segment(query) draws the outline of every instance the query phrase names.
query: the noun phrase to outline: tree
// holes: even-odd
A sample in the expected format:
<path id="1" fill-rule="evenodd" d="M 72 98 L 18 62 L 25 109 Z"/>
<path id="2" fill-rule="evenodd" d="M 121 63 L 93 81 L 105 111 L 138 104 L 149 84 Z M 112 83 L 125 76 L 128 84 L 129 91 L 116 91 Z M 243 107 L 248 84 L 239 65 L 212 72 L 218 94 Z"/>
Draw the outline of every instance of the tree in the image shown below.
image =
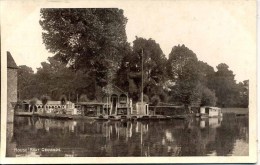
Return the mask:
<path id="1" fill-rule="evenodd" d="M 193 91 L 196 87 L 199 81 L 199 75 L 198 68 L 197 66 L 198 62 L 196 54 L 184 45 L 181 46 L 177 45 L 179 46 L 174 46 L 170 54 L 169 53 L 169 58 L 167 64 L 167 70 L 169 77 L 169 79 L 175 82 L 172 88 L 170 93 L 173 98 L 172 100 L 176 100 L 176 102 L 180 102 L 184 104 L 187 107 L 191 102 L 191 98 Z"/>
<path id="2" fill-rule="evenodd" d="M 149 103 L 149 97 L 148 96 L 144 94 L 143 97 L 143 101 L 147 103 Z"/>
<path id="3" fill-rule="evenodd" d="M 201 106 L 215 106 L 217 101 L 217 99 L 215 95 L 215 92 L 212 91 L 206 87 L 204 89 L 203 87 L 202 93 Z"/>
<path id="4" fill-rule="evenodd" d="M 86 94 L 83 94 L 81 95 L 79 100 L 81 101 L 79 102 L 88 102 L 89 100 Z"/>
<path id="5" fill-rule="evenodd" d="M 126 45 L 127 45 L 125 28 L 127 20 L 123 14 L 123 10 L 114 8 L 100 9 L 96 8 L 82 9 L 56 9 L 46 8 L 40 10 L 41 16 L 40 24 L 43 30 L 42 37 L 47 50 L 55 55 L 55 58 L 64 63 L 69 65 L 72 68 L 76 70 L 82 70 L 86 74 L 92 74 L 89 78 L 93 77 L 93 83 L 102 87 L 106 85 L 105 81 L 107 76 L 105 71 L 110 67 L 117 68 L 120 64 Z M 107 64 L 112 62 L 113 64 L 109 65 Z"/>
<path id="6" fill-rule="evenodd" d="M 203 84 L 202 83 L 198 83 L 198 84 L 195 89 L 194 89 L 191 97 L 191 101 L 193 105 L 191 105 L 197 107 L 202 106 L 215 106 L 216 104 L 217 99 L 215 95 L 215 92 L 211 90 Z"/>
<path id="7" fill-rule="evenodd" d="M 243 82 L 239 82 L 237 85 L 237 89 L 239 92 L 239 94 L 237 98 L 236 97 L 237 103 L 236 105 L 239 107 L 243 107 L 247 108 L 249 104 L 249 80 L 244 80 Z"/>
<path id="8" fill-rule="evenodd" d="M 205 86 L 209 87 L 212 82 L 214 74 L 215 74 L 214 68 L 206 63 L 202 61 L 198 61 L 197 64 L 197 68 L 199 77 L 198 77 L 201 84 L 205 85 Z"/>
<path id="9" fill-rule="evenodd" d="M 143 79 L 144 83 L 143 89 L 144 93 L 150 98 L 155 94 L 159 93 L 158 89 L 162 88 L 162 84 L 164 83 L 166 74 L 165 69 L 166 58 L 161 49 L 158 43 L 157 43 L 152 39 L 146 39 L 137 37 L 133 43 L 133 48 L 131 53 L 128 49 L 127 56 L 124 56 L 121 66 L 117 73 L 117 85 L 122 88 L 129 87 L 125 90 L 128 90 L 131 97 L 133 97 L 134 101 L 140 100 L 141 91 L 142 91 L 141 87 L 142 75 L 142 60 L 143 62 Z"/>
<path id="10" fill-rule="evenodd" d="M 237 98 L 236 100 L 236 98 L 239 94 L 239 92 L 237 90 L 237 86 L 234 78 L 235 76 L 231 70 L 229 70 L 229 66 L 226 64 L 222 63 L 217 66 L 217 71 L 214 75 L 213 80 L 211 85 L 214 90 L 215 90 L 217 98 L 218 98 L 217 105 L 222 106 L 235 106 Z"/>
<path id="11" fill-rule="evenodd" d="M 35 93 L 36 92 L 34 92 L 36 88 L 34 84 L 35 84 L 34 74 L 33 69 L 25 65 L 22 65 L 18 67 L 17 77 L 18 81 L 18 99 L 20 100 L 33 98 Z"/>
<path id="12" fill-rule="evenodd" d="M 47 103 L 50 99 L 50 97 L 46 95 L 44 95 L 41 97 L 41 101 L 43 105 L 44 109 L 43 113 L 45 114 L 46 112 L 46 105 Z"/>
<path id="13" fill-rule="evenodd" d="M 156 114 L 156 109 L 160 102 L 160 97 L 158 95 L 154 95 L 151 99 L 151 103 L 154 107 L 154 114 Z"/>

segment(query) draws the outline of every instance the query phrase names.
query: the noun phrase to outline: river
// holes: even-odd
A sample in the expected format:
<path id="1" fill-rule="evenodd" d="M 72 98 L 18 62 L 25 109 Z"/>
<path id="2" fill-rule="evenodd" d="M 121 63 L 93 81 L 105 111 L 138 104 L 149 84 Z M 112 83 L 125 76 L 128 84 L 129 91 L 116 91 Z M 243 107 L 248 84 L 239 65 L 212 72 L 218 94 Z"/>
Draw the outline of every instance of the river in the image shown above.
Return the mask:
<path id="1" fill-rule="evenodd" d="M 7 156 L 14 157 L 40 156 L 43 157 L 62 157 L 66 156 L 81 157 L 90 157 L 135 156 L 232 156 L 247 156 L 249 151 L 248 122 L 248 116 L 237 116 L 233 113 L 224 113 L 223 118 L 211 118 L 207 119 L 191 118 L 187 120 L 157 121 L 135 121 L 131 122 L 109 121 L 94 121 L 96 120 L 81 121 L 65 120 L 67 121 L 49 119 L 24 117 L 15 117 L 15 121 L 11 128 L 8 136 L 11 136 L 11 140 L 7 140 Z"/>

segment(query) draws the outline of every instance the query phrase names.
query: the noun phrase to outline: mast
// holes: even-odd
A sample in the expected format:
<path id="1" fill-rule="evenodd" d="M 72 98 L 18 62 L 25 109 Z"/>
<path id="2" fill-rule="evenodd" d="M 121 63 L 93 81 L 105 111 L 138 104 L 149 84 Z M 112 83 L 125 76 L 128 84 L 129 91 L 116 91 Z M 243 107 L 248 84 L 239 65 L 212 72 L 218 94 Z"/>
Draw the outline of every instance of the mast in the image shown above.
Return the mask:
<path id="1" fill-rule="evenodd" d="M 142 50 L 142 72 L 141 70 L 142 74 L 141 87 L 141 103 L 143 108 L 143 48 Z"/>

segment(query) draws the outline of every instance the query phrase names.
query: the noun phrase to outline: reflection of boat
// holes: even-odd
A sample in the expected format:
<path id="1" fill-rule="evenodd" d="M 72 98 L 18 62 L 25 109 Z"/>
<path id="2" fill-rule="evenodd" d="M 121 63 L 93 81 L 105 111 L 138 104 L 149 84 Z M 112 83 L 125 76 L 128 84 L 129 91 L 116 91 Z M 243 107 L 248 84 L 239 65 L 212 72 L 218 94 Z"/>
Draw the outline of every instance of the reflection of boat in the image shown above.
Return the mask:
<path id="1" fill-rule="evenodd" d="M 108 119 L 108 117 L 106 116 L 101 115 L 97 118 L 96 119 L 96 120 L 103 121 L 107 121 Z"/>
<path id="2" fill-rule="evenodd" d="M 129 119 L 128 118 L 126 115 L 123 115 L 120 117 L 121 121 L 121 122 L 125 122 Z"/>
<path id="3" fill-rule="evenodd" d="M 200 123 L 200 128 L 205 128 L 206 122 L 205 120 L 201 120 Z"/>
<path id="4" fill-rule="evenodd" d="M 212 128 L 216 128 L 221 126 L 222 118 L 214 117 L 210 118 L 205 118 L 201 120 L 200 121 L 200 128 L 205 128 L 205 126 Z"/>
<path id="5" fill-rule="evenodd" d="M 107 117 L 109 118 L 108 119 L 111 121 L 119 121 L 120 120 L 120 116 L 111 115 Z"/>

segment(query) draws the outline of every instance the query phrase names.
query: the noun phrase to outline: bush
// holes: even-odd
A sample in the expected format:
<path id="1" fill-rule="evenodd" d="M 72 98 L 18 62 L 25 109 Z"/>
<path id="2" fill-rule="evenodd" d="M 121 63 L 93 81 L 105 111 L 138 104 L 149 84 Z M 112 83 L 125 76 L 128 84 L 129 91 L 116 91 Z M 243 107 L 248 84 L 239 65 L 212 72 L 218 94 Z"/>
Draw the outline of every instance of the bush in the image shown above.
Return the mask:
<path id="1" fill-rule="evenodd" d="M 151 99 L 151 103 L 153 106 L 157 106 L 160 102 L 160 97 L 157 95 L 153 96 Z"/>

